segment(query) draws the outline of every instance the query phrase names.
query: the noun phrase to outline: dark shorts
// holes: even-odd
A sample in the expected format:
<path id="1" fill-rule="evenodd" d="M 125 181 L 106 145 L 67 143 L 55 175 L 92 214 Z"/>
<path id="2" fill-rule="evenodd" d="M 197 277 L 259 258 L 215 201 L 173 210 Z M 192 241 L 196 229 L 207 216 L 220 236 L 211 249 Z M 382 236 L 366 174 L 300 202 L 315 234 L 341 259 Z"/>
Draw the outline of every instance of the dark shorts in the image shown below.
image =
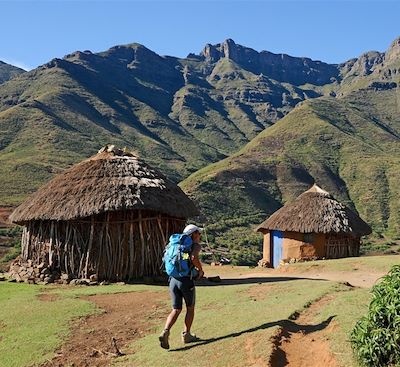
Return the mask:
<path id="1" fill-rule="evenodd" d="M 187 307 L 195 306 L 195 286 L 194 281 L 189 278 L 183 277 L 185 278 L 172 278 L 171 276 L 169 283 L 169 288 L 171 296 L 172 301 L 172 305 L 174 309 L 182 309 L 183 301 L 184 298 Z"/>

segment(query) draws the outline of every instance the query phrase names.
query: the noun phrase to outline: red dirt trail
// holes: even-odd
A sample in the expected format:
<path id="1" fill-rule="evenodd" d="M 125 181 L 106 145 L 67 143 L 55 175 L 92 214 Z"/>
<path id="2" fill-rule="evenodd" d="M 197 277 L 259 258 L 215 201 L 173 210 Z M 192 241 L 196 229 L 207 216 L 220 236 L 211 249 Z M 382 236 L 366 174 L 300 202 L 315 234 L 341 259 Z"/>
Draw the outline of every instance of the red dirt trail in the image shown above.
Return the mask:
<path id="1" fill-rule="evenodd" d="M 116 350 L 112 343 L 112 338 L 115 338 L 118 349 L 124 352 L 125 347 L 133 341 L 145 335 L 157 323 L 162 323 L 169 312 L 163 301 L 167 299 L 168 294 L 157 292 L 133 292 L 129 293 L 108 294 L 91 296 L 83 298 L 95 303 L 104 312 L 100 314 L 96 314 L 77 320 L 72 329 L 72 333 L 57 352 L 54 358 L 42 364 L 41 367 L 62 367 L 66 366 L 81 367 L 101 367 L 111 365 L 112 359 L 116 358 Z M 50 294 L 42 294 L 38 298 L 44 302 L 52 302 L 58 298 Z"/>
<path id="2" fill-rule="evenodd" d="M 314 320 L 319 310 L 332 300 L 335 296 L 331 294 L 323 297 L 319 300 L 313 303 L 292 321 L 288 321 L 276 336 L 273 341 L 274 345 L 273 353 L 271 355 L 269 367 L 281 367 L 285 366 L 298 367 L 339 367 L 335 357 L 331 351 L 326 336 L 328 332 L 335 328 L 335 321 L 330 318 L 319 324 L 314 324 Z"/>

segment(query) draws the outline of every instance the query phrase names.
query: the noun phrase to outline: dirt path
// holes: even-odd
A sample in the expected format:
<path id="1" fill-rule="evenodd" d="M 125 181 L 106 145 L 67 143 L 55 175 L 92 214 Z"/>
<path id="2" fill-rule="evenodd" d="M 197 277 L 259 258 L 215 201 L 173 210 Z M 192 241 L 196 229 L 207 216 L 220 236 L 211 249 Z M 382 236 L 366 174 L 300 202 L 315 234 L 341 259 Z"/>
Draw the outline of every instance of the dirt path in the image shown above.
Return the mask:
<path id="1" fill-rule="evenodd" d="M 294 315 L 293 320 L 289 320 L 283 327 L 273 340 L 274 346 L 273 352 L 271 355 L 269 367 L 281 367 L 285 366 L 298 367 L 338 367 L 335 357 L 330 350 L 329 343 L 326 337 L 327 333 L 335 328 L 335 320 L 331 317 L 319 324 L 314 324 L 314 320 L 319 310 L 332 300 L 336 295 L 330 294 L 311 304 L 308 308 L 298 315 Z"/>
<path id="2" fill-rule="evenodd" d="M 371 272 L 359 271 L 355 272 L 343 271 L 300 272 L 295 272 L 285 273 L 272 270 L 269 272 L 265 271 L 261 272 L 250 273 L 240 276 L 241 279 L 252 278 L 266 278 L 264 279 L 280 277 L 311 279 L 322 280 L 326 280 L 340 282 L 347 282 L 356 287 L 370 288 L 382 277 L 387 273 L 385 272 Z M 229 276 L 223 278 L 229 280 Z"/>
<path id="3" fill-rule="evenodd" d="M 96 367 L 109 366 L 112 359 L 116 357 L 116 351 L 111 338 L 115 338 L 118 347 L 123 353 L 126 346 L 134 340 L 143 336 L 156 324 L 161 322 L 168 314 L 168 310 L 163 303 L 168 295 L 158 292 L 133 292 L 125 293 L 89 296 L 84 298 L 94 303 L 105 312 L 86 317 L 77 321 L 73 327 L 71 335 L 58 351 L 53 359 L 41 365 L 41 367 L 62 367 L 66 366 L 83 367 Z M 58 298 L 45 294 L 38 297 L 44 302 L 52 302 Z"/>

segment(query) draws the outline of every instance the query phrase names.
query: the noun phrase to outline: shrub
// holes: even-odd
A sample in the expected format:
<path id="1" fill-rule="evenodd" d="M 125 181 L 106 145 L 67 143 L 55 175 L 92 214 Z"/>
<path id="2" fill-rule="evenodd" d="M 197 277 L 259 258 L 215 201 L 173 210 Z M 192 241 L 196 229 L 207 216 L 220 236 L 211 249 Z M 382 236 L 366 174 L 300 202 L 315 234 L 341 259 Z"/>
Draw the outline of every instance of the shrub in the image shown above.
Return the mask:
<path id="1" fill-rule="evenodd" d="M 14 226 L 12 227 L 4 228 L 0 228 L 0 234 L 1 236 L 12 237 L 19 237 L 22 233 L 22 227 L 18 226 Z"/>
<path id="2" fill-rule="evenodd" d="M 400 265 L 395 265 L 379 284 L 375 285 L 372 290 L 372 298 L 367 315 L 357 322 L 351 334 L 351 340 L 354 351 L 361 365 L 374 367 L 400 364 Z"/>

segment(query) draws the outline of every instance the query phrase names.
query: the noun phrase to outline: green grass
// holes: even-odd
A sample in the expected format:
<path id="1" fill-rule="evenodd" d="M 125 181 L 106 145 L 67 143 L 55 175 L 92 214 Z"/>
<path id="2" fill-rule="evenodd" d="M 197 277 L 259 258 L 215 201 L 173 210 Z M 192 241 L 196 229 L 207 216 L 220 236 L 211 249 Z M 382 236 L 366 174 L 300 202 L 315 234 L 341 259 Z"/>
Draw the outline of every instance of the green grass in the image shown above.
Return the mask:
<path id="1" fill-rule="evenodd" d="M 197 287 L 197 301 L 196 316 L 193 329 L 204 341 L 188 349 L 182 349 L 180 334 L 183 323 L 182 315 L 171 333 L 171 351 L 167 352 L 159 349 L 157 337 L 163 325 L 152 328 L 151 332 L 124 349 L 128 356 L 114 360 L 117 366 L 135 365 L 146 366 L 161 365 L 165 367 L 180 365 L 190 360 L 192 366 L 235 366 L 268 361 L 272 348 L 270 339 L 284 320 L 325 294 L 334 294 L 333 300 L 321 309 L 315 318 L 315 323 L 319 323 L 334 315 L 335 329 L 327 334 L 331 347 L 342 366 L 355 366 L 352 355 L 348 335 L 355 323 L 366 311 L 370 297 L 369 289 L 354 289 L 350 291 L 348 287 L 331 281 L 298 279 L 294 280 L 279 279 L 279 273 L 269 274 L 268 283 L 228 285 L 206 285 Z M 144 285 L 114 285 L 97 287 L 48 286 L 44 287 L 4 282 L 0 284 L 0 367 L 26 367 L 34 363 L 38 364 L 51 357 L 56 349 L 67 339 L 72 320 L 98 311 L 93 304 L 80 298 L 90 295 L 142 291 L 168 292 L 167 287 Z M 342 271 L 384 272 L 399 261 L 397 256 L 352 258 L 291 264 L 291 268 L 300 273 Z M 236 278 L 262 270 L 249 267 L 235 267 L 229 266 L 217 267 L 205 266 L 206 275 Z M 57 300 L 50 302 L 41 301 L 36 297 L 42 291 L 58 295 Z M 169 309 L 170 305 L 168 300 L 164 308 Z"/>
<path id="2" fill-rule="evenodd" d="M 340 366 L 351 367 L 359 367 L 353 353 L 350 342 L 350 333 L 358 320 L 367 310 L 371 295 L 369 289 L 356 289 L 351 291 L 343 292 L 338 293 L 334 299 L 325 307 L 320 312 L 316 317 L 315 322 L 321 322 L 330 316 L 335 315 L 334 322 L 335 326 L 331 332 L 327 333 L 327 337 L 332 351 L 336 358 Z"/>
<path id="3" fill-rule="evenodd" d="M 23 284 L 0 283 L 0 323 L 1 327 L 0 350 L 0 365 L 6 367 L 17 367 L 30 365 L 43 362 L 47 359 L 52 357 L 54 351 L 68 335 L 69 327 L 69 322 L 73 319 L 95 311 L 94 305 L 86 301 L 72 298 L 65 298 L 52 302 L 44 303 L 36 298 L 41 288 Z"/>
<path id="4" fill-rule="evenodd" d="M 139 285 L 113 285 L 98 287 L 62 287 L 50 286 L 45 288 L 24 284 L 0 282 L 0 367 L 17 367 L 30 366 L 34 364 L 39 364 L 52 357 L 54 352 L 63 342 L 68 337 L 71 321 L 75 319 L 98 311 L 93 303 L 79 298 L 80 296 L 149 290 L 164 290 L 164 288 Z M 60 297 L 54 301 L 48 302 L 40 301 L 37 297 L 41 291 L 56 293 Z"/>
<path id="5" fill-rule="evenodd" d="M 271 127 L 266 129 L 238 152 L 223 160 L 195 172 L 179 185 L 194 197 L 210 224 L 210 235 L 220 242 L 238 227 L 243 233 L 246 228 L 249 234 L 253 226 L 260 223 L 283 205 L 307 189 L 315 182 L 349 207 L 358 211 L 361 217 L 373 227 L 375 237 L 386 237 L 388 241 L 397 238 L 400 232 L 400 198 L 399 184 L 400 146 L 396 137 L 400 135 L 400 130 L 396 92 L 392 90 L 378 92 L 369 90 L 353 93 L 341 99 L 319 98 L 305 101 Z M 242 236 L 233 236 L 231 243 L 238 246 Z M 227 222 L 231 222 L 229 228 L 219 231 Z"/>
<path id="6" fill-rule="evenodd" d="M 385 255 L 383 256 L 371 256 L 355 257 L 339 259 L 323 260 L 291 264 L 289 265 L 290 269 L 296 272 L 303 272 L 305 273 L 310 271 L 319 272 L 335 272 L 339 271 L 356 272 L 363 272 L 380 273 L 389 271 L 392 266 L 400 263 L 400 256 L 396 255 Z"/>
<path id="7" fill-rule="evenodd" d="M 77 298 L 81 296 L 87 296 L 101 294 L 125 293 L 129 292 L 142 291 L 164 291 L 166 287 L 160 286 L 156 286 L 140 284 L 111 284 L 106 286 L 95 286 L 97 287 L 89 286 L 49 286 L 44 289 L 49 292 L 53 293 L 65 298 Z"/>
<path id="8" fill-rule="evenodd" d="M 161 325 L 150 334 L 134 343 L 131 347 L 131 354 L 114 365 L 128 365 L 153 366 L 160 365 L 167 367 L 187 364 L 189 360 L 191 366 L 241 366 L 250 364 L 250 360 L 260 359 L 267 362 L 271 351 L 270 339 L 279 326 L 296 311 L 301 310 L 309 303 L 327 293 L 342 289 L 332 282 L 320 281 L 298 280 L 272 283 L 267 287 L 263 285 L 249 285 L 202 287 L 197 287 L 197 312 L 193 329 L 204 341 L 186 350 L 180 340 L 180 332 L 182 328 L 182 317 L 172 331 L 170 341 L 171 351 L 160 351 L 157 345 L 157 336 L 161 329 Z M 258 287 L 260 297 L 251 296 Z"/>

